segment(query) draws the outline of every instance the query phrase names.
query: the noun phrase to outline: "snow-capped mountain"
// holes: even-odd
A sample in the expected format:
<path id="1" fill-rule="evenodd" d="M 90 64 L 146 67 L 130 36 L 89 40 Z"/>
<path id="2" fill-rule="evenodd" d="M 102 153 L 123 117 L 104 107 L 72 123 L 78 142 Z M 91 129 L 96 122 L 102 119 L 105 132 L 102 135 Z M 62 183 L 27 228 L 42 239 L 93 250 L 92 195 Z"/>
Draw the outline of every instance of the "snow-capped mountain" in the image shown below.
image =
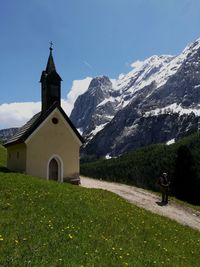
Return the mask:
<path id="1" fill-rule="evenodd" d="M 173 71 L 165 67 L 175 57 L 171 56 L 153 56 L 142 62 L 131 64 L 134 68 L 131 72 L 126 75 L 121 74 L 117 80 L 111 80 L 105 76 L 94 78 L 91 82 L 88 89 L 85 93 L 80 95 L 75 103 L 70 117 L 80 131 L 85 136 L 90 139 L 98 132 L 104 128 L 107 123 L 111 121 L 116 113 L 123 108 L 136 96 L 138 91 L 151 83 L 157 79 L 160 83 L 164 83 L 166 79 L 177 67 L 178 63 L 173 65 Z M 159 71 L 163 68 L 163 72 Z"/>
<path id="2" fill-rule="evenodd" d="M 77 98 L 71 114 L 71 118 L 75 125 L 82 130 L 83 134 L 86 138 L 86 144 L 83 150 L 84 154 L 95 154 L 103 156 L 108 154 L 112 156 L 121 154 L 135 148 L 153 143 L 164 142 L 178 138 L 189 132 L 198 130 L 199 126 L 200 104 L 200 38 L 197 41 L 186 47 L 180 55 L 176 56 L 163 55 L 161 56 L 153 56 L 143 61 L 138 61 L 132 64 L 133 70 L 127 74 L 122 75 L 116 80 L 111 80 L 106 76 L 94 78 L 91 82 L 88 90 Z"/>
<path id="3" fill-rule="evenodd" d="M 107 123 L 111 121 L 115 114 L 117 109 L 118 100 L 114 90 L 113 89 L 112 84 L 108 77 L 104 76 L 98 77 L 93 79 L 90 84 L 88 90 L 83 94 L 78 97 L 74 105 L 70 118 L 75 124 L 75 125 L 83 135 L 89 138 L 93 137 L 97 132 L 104 128 Z"/>
<path id="4" fill-rule="evenodd" d="M 0 140 L 1 142 L 5 142 L 16 133 L 19 128 L 18 128 L 14 127 L 16 128 L 12 128 L 4 129 L 0 130 Z"/>

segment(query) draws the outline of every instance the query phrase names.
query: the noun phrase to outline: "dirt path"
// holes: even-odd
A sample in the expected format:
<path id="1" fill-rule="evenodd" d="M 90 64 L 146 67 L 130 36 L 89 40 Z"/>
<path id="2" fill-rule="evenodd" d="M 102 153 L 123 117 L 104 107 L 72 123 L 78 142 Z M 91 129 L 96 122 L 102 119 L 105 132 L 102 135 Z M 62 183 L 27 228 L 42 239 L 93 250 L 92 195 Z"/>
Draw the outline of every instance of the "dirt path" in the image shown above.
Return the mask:
<path id="1" fill-rule="evenodd" d="M 181 224 L 186 225 L 192 228 L 196 229 L 200 231 L 200 212 L 191 209 L 177 204 L 171 201 L 169 205 L 165 206 L 161 206 L 160 202 L 160 198 L 154 194 L 139 188 L 122 184 L 108 182 L 87 178 L 85 177 L 81 177 L 81 186 L 89 188 L 95 188 L 107 190 L 115 193 L 132 203 L 138 206 L 150 211 L 170 218 L 171 219 L 175 220 Z"/>

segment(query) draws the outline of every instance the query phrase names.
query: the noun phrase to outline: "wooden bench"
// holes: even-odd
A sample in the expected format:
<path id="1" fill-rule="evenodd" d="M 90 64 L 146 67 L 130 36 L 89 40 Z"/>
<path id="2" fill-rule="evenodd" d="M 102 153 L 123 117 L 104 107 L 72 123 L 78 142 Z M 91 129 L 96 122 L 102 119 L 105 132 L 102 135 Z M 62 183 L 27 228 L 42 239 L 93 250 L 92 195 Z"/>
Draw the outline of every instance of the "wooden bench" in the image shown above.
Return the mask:
<path id="1" fill-rule="evenodd" d="M 70 177 L 66 177 L 63 179 L 63 183 L 64 182 L 76 185 L 80 185 L 81 184 L 80 177 L 79 176 L 74 178 Z"/>

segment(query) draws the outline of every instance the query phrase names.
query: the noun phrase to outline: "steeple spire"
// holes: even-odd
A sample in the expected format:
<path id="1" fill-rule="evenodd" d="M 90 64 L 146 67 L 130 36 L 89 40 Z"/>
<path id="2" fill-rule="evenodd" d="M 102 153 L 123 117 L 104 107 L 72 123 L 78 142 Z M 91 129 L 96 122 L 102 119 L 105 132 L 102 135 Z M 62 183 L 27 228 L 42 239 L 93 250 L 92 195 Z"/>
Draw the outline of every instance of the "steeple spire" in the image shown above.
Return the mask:
<path id="1" fill-rule="evenodd" d="M 49 47 L 50 51 L 50 52 L 46 68 L 46 73 L 49 74 L 53 71 L 56 71 L 55 63 L 54 62 L 52 52 L 53 48 L 53 44 L 54 43 L 50 42 L 50 49 Z"/>

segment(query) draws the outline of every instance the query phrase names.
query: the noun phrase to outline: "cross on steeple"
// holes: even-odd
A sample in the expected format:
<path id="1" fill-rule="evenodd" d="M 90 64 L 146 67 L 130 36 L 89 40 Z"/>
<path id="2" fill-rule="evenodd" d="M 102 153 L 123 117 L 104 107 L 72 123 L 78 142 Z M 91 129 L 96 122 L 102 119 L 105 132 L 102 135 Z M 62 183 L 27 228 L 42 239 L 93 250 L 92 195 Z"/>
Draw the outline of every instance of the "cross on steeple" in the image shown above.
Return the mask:
<path id="1" fill-rule="evenodd" d="M 53 50 L 53 42 L 52 41 L 48 44 L 50 44 L 50 50 Z"/>

